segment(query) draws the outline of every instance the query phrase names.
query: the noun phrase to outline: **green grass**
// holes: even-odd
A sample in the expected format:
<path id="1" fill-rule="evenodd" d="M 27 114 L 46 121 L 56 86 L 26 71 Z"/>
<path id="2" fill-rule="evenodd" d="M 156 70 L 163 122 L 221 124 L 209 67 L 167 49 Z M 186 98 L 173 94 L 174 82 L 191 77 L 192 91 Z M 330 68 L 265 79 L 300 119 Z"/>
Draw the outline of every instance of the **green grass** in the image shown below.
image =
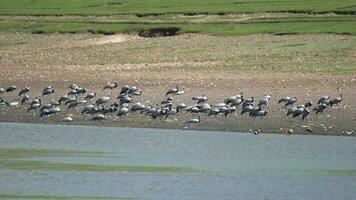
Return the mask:
<path id="1" fill-rule="evenodd" d="M 144 29 L 167 27 L 180 27 L 180 33 L 195 32 L 223 36 L 247 35 L 261 33 L 274 34 L 337 33 L 355 35 L 356 31 L 355 25 L 356 19 L 355 15 L 356 9 L 354 0 L 245 0 L 224 0 L 220 1 L 212 0 L 118 0 L 63 0 L 59 1 L 49 0 L 13 0 L 11 1 L 0 1 L 0 31 L 13 32 L 48 33 L 80 33 L 87 32 L 109 34 L 124 32 L 133 32 Z M 309 13 L 305 14 L 295 14 L 288 16 L 265 17 L 261 14 L 265 12 L 272 12 Z M 236 22 L 241 16 L 222 15 L 230 13 L 250 13 L 251 18 Z M 314 13 L 328 13 L 326 12 L 347 13 L 352 15 L 342 15 L 332 16 L 326 15 L 318 16 L 308 14 Z M 200 16 L 191 16 L 198 14 L 219 14 L 212 19 L 205 16 L 201 17 L 199 22 L 193 20 Z M 50 19 L 40 17 L 27 19 L 21 18 L 14 18 L 14 16 L 54 16 Z M 184 14 L 183 18 L 180 14 Z"/>
<path id="2" fill-rule="evenodd" d="M 114 197 L 96 196 L 68 196 L 50 195 L 34 195 L 36 194 L 31 195 L 27 195 L 9 194 L 1 194 L 0 192 L 0 199 L 46 199 L 65 200 L 76 200 L 89 199 L 108 200 L 133 200 L 136 198 L 124 197 Z"/>
<path id="3" fill-rule="evenodd" d="M 104 153 L 100 152 L 89 152 L 79 151 L 69 150 L 65 150 L 57 149 L 59 150 L 51 149 L 32 149 L 24 148 L 26 149 L 18 148 L 1 148 L 0 151 L 0 159 L 17 159 L 22 158 L 43 157 L 92 157 L 96 157 L 105 156 Z"/>
<path id="4" fill-rule="evenodd" d="M 25 41 L 20 40 L 16 40 L 14 41 L 0 41 L 0 47 L 11 46 L 16 45 L 27 44 L 27 42 Z"/>
<path id="5" fill-rule="evenodd" d="M 349 11 L 355 11 L 355 0 L 223 0 L 219 1 L 213 0 L 139 0 L 63 0 L 59 1 L 51 0 L 12 0 L 10 1 L 0 1 L 0 15 L 88 15 L 101 15 L 124 14 L 149 14 L 186 13 L 230 13 L 253 12 L 270 12 L 293 11 L 316 12 Z"/>
<path id="6" fill-rule="evenodd" d="M 186 173 L 199 172 L 199 170 L 189 168 L 181 167 L 152 166 L 136 166 L 114 165 L 103 165 L 89 164 L 67 163 L 61 163 L 44 161 L 34 160 L 19 160 L 26 158 L 53 157 L 106 157 L 105 153 L 99 152 L 89 152 L 69 150 L 41 149 L 32 149 L 10 148 L 4 148 L 0 150 L 0 169 L 25 170 L 43 170 L 66 171 L 78 171 L 101 172 L 107 172 L 111 171 L 122 172 L 129 172 L 172 173 Z"/>
<path id="7" fill-rule="evenodd" d="M 168 23 L 142 23 L 134 21 L 121 23 L 119 22 L 77 22 L 69 20 L 55 21 L 45 20 L 47 21 L 9 20 L 0 20 L 0 31 L 13 32 L 46 33 L 78 33 L 91 32 L 108 34 L 112 34 L 122 32 L 134 32 L 143 29 L 157 28 L 176 27 L 180 28 L 180 33 L 204 33 L 221 36 L 230 36 L 256 34 L 262 33 L 269 34 L 300 34 L 323 33 L 330 33 L 356 35 L 356 28 L 355 24 L 356 18 L 354 16 L 347 18 L 343 16 L 335 16 L 333 17 L 285 18 L 279 19 L 274 18 L 268 19 L 252 20 L 240 22 L 228 22 L 206 23 L 174 23 L 176 22 Z"/>
<path id="8" fill-rule="evenodd" d="M 192 173 L 203 172 L 200 170 L 183 167 L 156 166 L 137 166 L 115 165 L 104 165 L 88 164 L 66 163 L 49 162 L 45 161 L 21 160 L 0 160 L 0 169 L 23 170 L 39 170 L 62 171 L 74 171 L 97 172 L 130 172 L 153 173 Z"/>

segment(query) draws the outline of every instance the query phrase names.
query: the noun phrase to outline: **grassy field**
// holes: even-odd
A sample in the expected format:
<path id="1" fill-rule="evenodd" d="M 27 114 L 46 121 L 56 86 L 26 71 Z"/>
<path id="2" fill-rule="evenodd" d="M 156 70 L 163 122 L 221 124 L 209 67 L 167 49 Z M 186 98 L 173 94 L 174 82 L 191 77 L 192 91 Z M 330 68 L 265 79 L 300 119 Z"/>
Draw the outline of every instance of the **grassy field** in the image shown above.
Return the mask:
<path id="1" fill-rule="evenodd" d="M 151 1 L 145 0 L 121 0 L 117 1 L 109 0 L 94 0 L 88 1 L 76 0 L 53 1 L 49 0 L 15 0 L 13 1 L 0 1 L 0 31 L 11 32 L 50 33 L 81 33 L 86 32 L 108 34 L 123 32 L 138 32 L 155 28 L 177 28 L 179 33 L 204 33 L 224 36 L 245 35 L 261 33 L 276 34 L 295 34 L 330 33 L 356 35 L 355 17 L 356 6 L 353 0 L 322 0 L 267 0 L 263 1 L 233 0 L 214 1 L 210 0 L 197 0 L 193 1 L 183 0 L 174 0 L 170 1 L 158 0 Z"/>
<path id="2" fill-rule="evenodd" d="M 101 15 L 124 14 L 157 14 L 180 13 L 192 14 L 197 13 L 213 13 L 217 14 L 230 13 L 253 12 L 306 12 L 310 13 L 331 12 L 342 12 L 344 13 L 355 12 L 355 0 L 264 0 L 223 0 L 219 1 L 213 0 L 151 0 L 63 0 L 59 1 L 47 0 L 13 0 L 11 1 L 0 1 L 0 14 L 5 15 Z"/>

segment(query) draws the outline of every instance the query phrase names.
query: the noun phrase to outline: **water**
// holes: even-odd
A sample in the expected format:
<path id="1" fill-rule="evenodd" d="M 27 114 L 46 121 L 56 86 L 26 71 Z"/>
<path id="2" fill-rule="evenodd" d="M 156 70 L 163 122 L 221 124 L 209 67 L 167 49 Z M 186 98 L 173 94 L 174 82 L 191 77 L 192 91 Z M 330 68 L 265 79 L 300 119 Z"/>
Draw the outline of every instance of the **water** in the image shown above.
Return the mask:
<path id="1" fill-rule="evenodd" d="M 30 199 L 54 199 L 58 198 L 71 199 L 87 199 L 91 197 L 95 199 L 353 199 L 356 195 L 356 137 L 319 136 L 292 136 L 265 134 L 256 136 L 244 133 L 189 131 L 150 129 L 116 128 L 81 126 L 42 125 L 32 124 L 0 123 L 0 199 Z"/>

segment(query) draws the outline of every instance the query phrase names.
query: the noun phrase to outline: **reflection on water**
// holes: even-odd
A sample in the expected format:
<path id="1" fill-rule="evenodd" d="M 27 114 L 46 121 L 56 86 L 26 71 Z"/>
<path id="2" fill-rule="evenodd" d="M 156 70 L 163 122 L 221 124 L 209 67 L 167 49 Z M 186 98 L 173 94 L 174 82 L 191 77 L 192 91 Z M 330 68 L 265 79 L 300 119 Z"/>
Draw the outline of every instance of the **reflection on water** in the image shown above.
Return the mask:
<path id="1" fill-rule="evenodd" d="M 91 198 L 96 199 L 341 199 L 352 199 L 356 194 L 354 189 L 356 185 L 356 137 L 316 136 L 254 135 L 244 133 L 208 132 L 150 129 L 116 128 L 0 123 L 0 199 L 87 199 Z"/>

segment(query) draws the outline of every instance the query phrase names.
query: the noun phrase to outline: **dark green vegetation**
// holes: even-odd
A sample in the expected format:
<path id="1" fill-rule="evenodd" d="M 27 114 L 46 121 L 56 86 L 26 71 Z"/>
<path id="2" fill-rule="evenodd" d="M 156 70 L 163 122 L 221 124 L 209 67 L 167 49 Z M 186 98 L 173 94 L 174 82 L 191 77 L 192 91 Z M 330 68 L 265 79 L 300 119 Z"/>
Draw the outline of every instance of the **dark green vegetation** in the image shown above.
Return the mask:
<path id="1" fill-rule="evenodd" d="M 331 33 L 356 35 L 355 17 L 356 5 L 353 0 L 259 0 L 225 0 L 221 1 L 209 0 L 174 0 L 170 1 L 160 0 L 100 0 L 65 0 L 61 1 L 41 0 L 14 0 L 14 1 L 0 1 L 0 31 L 43 33 L 51 33 L 55 32 L 66 33 L 75 33 L 86 32 L 106 34 L 112 34 L 120 32 L 140 32 L 156 28 L 165 28 L 162 33 L 170 32 L 172 28 L 176 28 L 179 32 L 173 32 L 168 35 L 180 33 L 195 32 L 226 36 L 233 35 L 244 35 L 260 33 L 283 34 Z M 145 36 L 155 36 L 146 33 Z"/>
<path id="2" fill-rule="evenodd" d="M 124 14 L 153 14 L 153 15 L 174 13 L 189 14 L 203 13 L 216 14 L 256 12 L 305 12 L 309 13 L 340 12 L 348 13 L 349 12 L 355 12 L 355 0 L 223 0 L 219 1 L 213 0 L 150 0 L 63 0 L 59 1 L 47 0 L 12 0 L 10 1 L 0 1 L 0 11 L 2 15 L 101 15 Z"/>
<path id="3" fill-rule="evenodd" d="M 155 166 L 139 166 L 117 165 L 84 164 L 72 163 L 66 163 L 54 162 L 35 160 L 21 160 L 28 158 L 53 157 L 98 157 L 105 156 L 104 153 L 94 152 L 89 152 L 75 151 L 65 150 L 43 149 L 0 149 L 0 169 L 25 170 L 43 170 L 66 171 L 77 171 L 100 172 L 131 172 L 154 173 L 188 173 L 201 172 L 200 170 L 192 169 L 193 168 L 179 167 Z"/>
<path id="4" fill-rule="evenodd" d="M 9 194 L 0 194 L 0 199 L 37 199 L 35 200 L 41 199 L 68 200 L 85 200 L 89 199 L 106 200 L 134 200 L 135 198 L 124 197 L 120 198 L 112 197 L 94 196 L 68 196 L 50 195 L 27 195 Z"/>

